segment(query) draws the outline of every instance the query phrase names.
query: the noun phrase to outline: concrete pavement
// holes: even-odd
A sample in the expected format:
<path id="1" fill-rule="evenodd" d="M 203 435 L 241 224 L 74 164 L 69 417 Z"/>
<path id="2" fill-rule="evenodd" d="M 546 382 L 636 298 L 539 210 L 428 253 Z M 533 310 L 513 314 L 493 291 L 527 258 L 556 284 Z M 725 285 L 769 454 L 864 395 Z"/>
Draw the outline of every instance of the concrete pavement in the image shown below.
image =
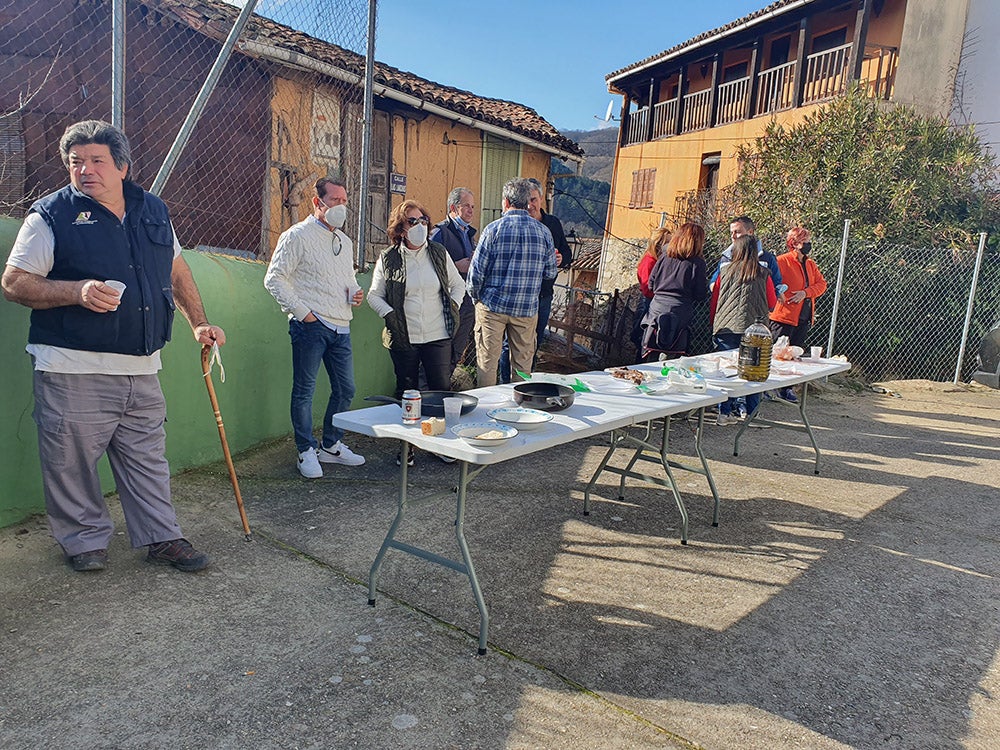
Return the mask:
<path id="1" fill-rule="evenodd" d="M 711 498 L 702 476 L 679 474 L 691 516 L 690 545 L 677 544 L 677 511 L 662 491 L 629 483 L 620 501 L 615 480 L 600 484 L 591 516 L 581 515 L 582 491 L 604 451 L 604 440 L 589 440 L 489 468 L 470 489 L 466 533 L 491 616 L 490 652 L 476 657 L 478 615 L 467 582 L 457 574 L 391 550 L 385 560 L 377 607 L 367 607 L 367 572 L 395 510 L 395 446 L 355 436 L 347 442 L 369 459 L 363 468 L 327 467 L 327 477 L 310 483 L 297 475 L 290 441 L 267 445 L 238 457 L 237 466 L 255 541 L 244 542 L 223 464 L 175 477 L 175 498 L 187 536 L 214 556 L 209 571 L 193 575 L 148 565 L 122 534 L 116 537 L 106 572 L 75 574 L 63 564 L 41 518 L 0 530 L 0 746 L 7 748 L 846 748 L 993 748 L 1000 745 L 999 585 L 1000 393 L 984 389 L 919 382 L 888 384 L 900 397 L 855 391 L 841 380 L 810 400 L 823 458 L 819 477 L 799 432 L 751 429 L 738 458 L 731 456 L 733 427 L 708 427 L 706 448 L 723 501 L 721 526 L 711 527 Z M 404 537 L 454 557 L 451 507 L 427 507 L 405 527 Z M 415 493 L 448 482 L 457 470 L 421 453 L 411 475 Z M 671 434 L 675 451 L 688 454 L 694 436 L 681 424 Z M 789 415 L 792 407 L 773 403 L 768 416 Z"/>

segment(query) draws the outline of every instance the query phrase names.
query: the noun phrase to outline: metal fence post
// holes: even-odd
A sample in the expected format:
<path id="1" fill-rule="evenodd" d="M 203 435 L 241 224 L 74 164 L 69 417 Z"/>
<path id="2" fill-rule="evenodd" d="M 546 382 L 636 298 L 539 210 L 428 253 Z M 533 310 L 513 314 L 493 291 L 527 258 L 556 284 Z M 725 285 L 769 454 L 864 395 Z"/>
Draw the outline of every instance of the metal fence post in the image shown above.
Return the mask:
<path id="1" fill-rule="evenodd" d="M 189 140 L 200 117 L 212 94 L 237 42 L 257 5 L 257 0 L 247 0 L 222 47 L 216 60 L 195 100 L 150 189 L 150 193 L 159 196 L 177 163 Z"/>
<path id="2" fill-rule="evenodd" d="M 360 181 L 360 198 L 358 206 L 358 239 L 356 249 L 356 265 L 363 270 L 366 265 L 367 249 L 370 164 L 374 110 L 373 99 L 373 85 L 375 56 L 376 34 L 377 0 L 369 0 L 368 27 L 365 62 L 365 68 L 362 134 L 362 147 Z"/>
<path id="3" fill-rule="evenodd" d="M 112 9 L 112 61 L 111 92 L 111 124 L 124 131 L 125 70 L 125 50 L 126 34 L 125 11 L 125 0 L 113 0 Z"/>
<path id="4" fill-rule="evenodd" d="M 833 356 L 833 348 L 843 280 L 847 249 L 850 232 L 851 223 L 851 219 L 846 219 L 844 223 L 844 227 L 842 239 L 842 245 L 839 263 L 830 327 L 826 351 L 828 357 Z"/>
<path id="5" fill-rule="evenodd" d="M 973 310 L 979 275 L 987 237 L 987 233 L 981 232 L 979 236 L 979 244 L 969 294 L 967 308 L 956 366 L 953 383 L 957 384 L 961 377 L 961 372 Z"/>

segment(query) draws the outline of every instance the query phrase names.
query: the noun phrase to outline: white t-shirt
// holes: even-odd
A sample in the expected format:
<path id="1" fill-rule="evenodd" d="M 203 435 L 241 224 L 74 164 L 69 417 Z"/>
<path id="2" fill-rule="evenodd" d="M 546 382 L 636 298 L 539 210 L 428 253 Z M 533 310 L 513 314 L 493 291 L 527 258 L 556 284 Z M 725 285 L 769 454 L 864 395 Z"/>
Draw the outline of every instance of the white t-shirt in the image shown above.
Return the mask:
<path id="1" fill-rule="evenodd" d="M 161 367 L 159 350 L 150 355 L 131 355 L 116 353 L 84 351 L 42 344 L 27 344 L 26 351 L 34 357 L 34 370 L 67 374 L 146 375 L 157 373 Z M 51 229 L 42 217 L 36 213 L 29 213 L 19 231 L 7 262 L 11 266 L 36 275 L 47 277 L 54 264 L 55 239 Z M 174 232 L 174 259 L 180 255 L 181 248 Z"/>

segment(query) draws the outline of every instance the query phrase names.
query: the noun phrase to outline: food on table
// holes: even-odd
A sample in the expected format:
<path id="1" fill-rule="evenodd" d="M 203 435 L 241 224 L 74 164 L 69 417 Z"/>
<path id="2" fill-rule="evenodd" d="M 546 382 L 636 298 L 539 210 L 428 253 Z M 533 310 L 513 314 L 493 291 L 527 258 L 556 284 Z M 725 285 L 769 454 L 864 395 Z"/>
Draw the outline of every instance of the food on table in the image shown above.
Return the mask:
<path id="1" fill-rule="evenodd" d="M 421 428 L 422 434 L 434 436 L 441 435 L 445 432 L 446 423 L 445 419 L 434 417 L 432 417 L 421 421 Z"/>
<path id="2" fill-rule="evenodd" d="M 610 370 L 610 374 L 615 378 L 626 380 L 638 385 L 642 384 L 645 378 L 644 374 L 640 371 L 631 369 L 626 367 L 618 367 Z"/>
<path id="3" fill-rule="evenodd" d="M 507 437 L 506 432 L 499 430 L 491 430 L 475 436 L 475 439 L 484 440 L 495 440 Z"/>

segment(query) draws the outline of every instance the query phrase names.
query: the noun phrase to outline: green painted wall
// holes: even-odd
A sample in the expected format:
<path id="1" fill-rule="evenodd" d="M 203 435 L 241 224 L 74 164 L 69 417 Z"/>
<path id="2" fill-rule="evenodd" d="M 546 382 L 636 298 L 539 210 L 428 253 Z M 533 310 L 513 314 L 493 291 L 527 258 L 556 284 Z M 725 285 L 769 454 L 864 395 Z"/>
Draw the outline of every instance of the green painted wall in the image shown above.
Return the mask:
<path id="1" fill-rule="evenodd" d="M 287 320 L 262 284 L 266 265 L 227 257 L 186 251 L 184 257 L 192 268 L 211 321 L 225 329 L 228 343 L 220 350 L 227 380 L 222 384 L 218 369 L 213 371 L 213 380 L 231 451 L 237 452 L 291 432 L 288 412 L 291 383 L 291 362 Z M 0 401 L 0 526 L 9 525 L 44 509 L 32 408 L 30 359 L 24 351 L 28 329 L 29 309 L 0 300 L 0 357 L 4 396 Z M 163 369 L 160 376 L 167 403 L 167 452 L 173 472 L 221 460 L 222 455 L 218 432 L 201 371 L 200 350 L 182 316 L 178 315 L 172 340 L 163 351 Z M 357 390 L 354 408 L 359 408 L 366 395 L 393 393 L 394 379 L 388 354 L 379 341 L 383 323 L 365 303 L 355 311 L 352 333 Z M 0 216 L 0 251 L 6 259 L 21 222 Z M 329 393 L 325 374 L 320 373 L 315 401 L 317 425 L 321 419 Z M 115 488 L 105 458 L 101 467 L 105 491 Z M 367 290 L 371 276 L 359 276 L 359 283 Z M 289 464 L 295 459 L 290 450 Z"/>

